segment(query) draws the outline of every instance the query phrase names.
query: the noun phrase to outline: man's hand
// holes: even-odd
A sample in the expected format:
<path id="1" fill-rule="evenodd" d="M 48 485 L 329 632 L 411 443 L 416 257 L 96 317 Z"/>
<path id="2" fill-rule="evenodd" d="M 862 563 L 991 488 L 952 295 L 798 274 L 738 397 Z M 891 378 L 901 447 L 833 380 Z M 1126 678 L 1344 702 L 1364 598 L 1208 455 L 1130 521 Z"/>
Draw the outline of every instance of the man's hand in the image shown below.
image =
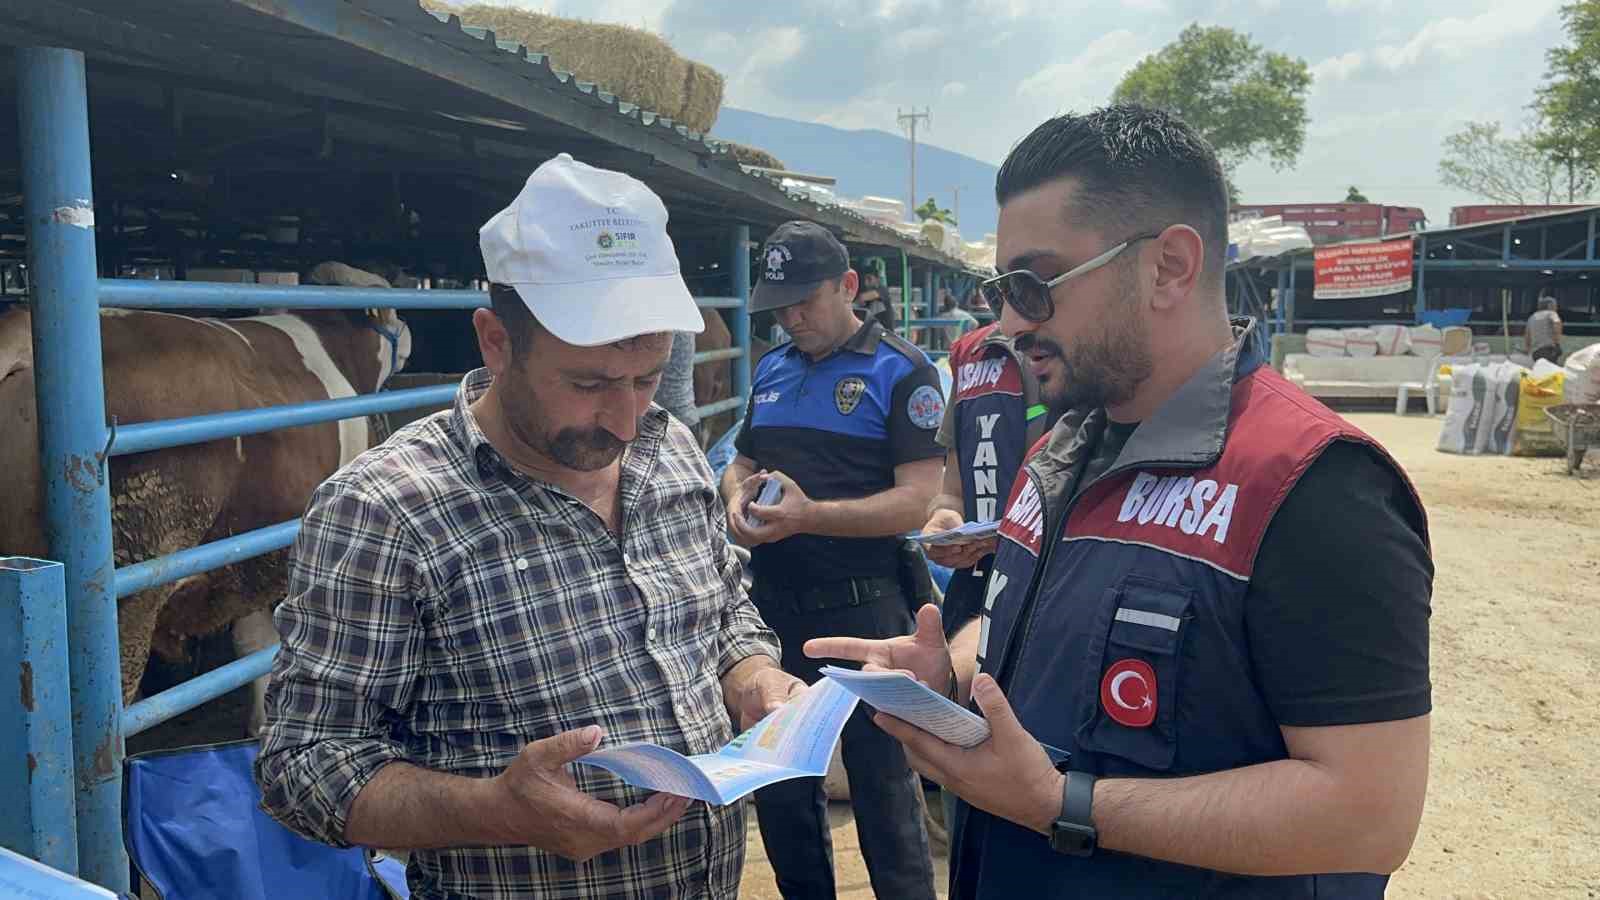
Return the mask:
<path id="1" fill-rule="evenodd" d="M 598 747 L 602 735 L 600 727 L 588 726 L 527 744 L 507 769 L 490 781 L 495 810 L 503 819 L 501 830 L 510 841 L 536 847 L 579 863 L 609 850 L 646 841 L 662 833 L 682 816 L 692 800 L 658 793 L 644 802 L 624 809 L 593 798 L 577 790 L 567 765 Z"/>
<path id="2" fill-rule="evenodd" d="M 952 569 L 963 569 L 971 567 L 996 550 L 998 540 L 996 536 L 959 543 L 928 546 L 924 548 L 928 558 L 934 562 Z M 945 531 L 960 527 L 964 523 L 961 515 L 955 511 L 947 508 L 941 508 L 934 512 L 922 529 L 923 534 Z"/>
<path id="3" fill-rule="evenodd" d="M 953 745 L 885 713 L 875 714 L 874 721 L 886 732 L 902 742 L 911 766 L 977 808 L 1045 834 L 1060 812 L 1063 775 L 1054 768 L 1041 745 L 1023 729 L 995 681 L 985 673 L 974 678 L 973 695 L 991 729 L 990 739 L 968 750 Z"/>
<path id="4" fill-rule="evenodd" d="M 807 641 L 803 648 L 805 654 L 810 658 L 850 660 L 863 663 L 866 670 L 899 670 L 907 672 L 935 691 L 946 695 L 953 670 L 950 651 L 945 639 L 940 612 L 937 606 L 926 604 L 918 611 L 916 631 L 910 635 L 880 640 L 844 637 L 817 638 Z"/>
<path id="5" fill-rule="evenodd" d="M 757 542 L 751 533 L 753 527 L 745 517 L 746 508 L 757 493 L 766 474 L 762 471 L 750 475 L 739 482 L 738 486 L 726 500 L 726 516 L 730 532 L 735 544 L 748 548 L 755 546 Z"/>
<path id="6" fill-rule="evenodd" d="M 759 656 L 741 661 L 724 676 L 724 691 L 730 710 L 738 720 L 740 731 L 746 730 L 807 688 L 805 683 L 800 679 L 782 670 L 767 657 Z"/>
<path id="7" fill-rule="evenodd" d="M 741 496 L 748 490 L 752 499 L 759 491 L 762 478 L 776 480 L 782 485 L 782 497 L 777 505 L 765 505 L 751 502 L 745 507 L 743 524 L 749 537 L 755 542 L 749 546 L 779 541 L 796 534 L 809 531 L 814 503 L 791 478 L 780 471 L 757 473 L 754 489 L 748 489 L 749 479 L 741 487 Z M 751 525 L 749 515 L 763 521 L 760 526 Z"/>

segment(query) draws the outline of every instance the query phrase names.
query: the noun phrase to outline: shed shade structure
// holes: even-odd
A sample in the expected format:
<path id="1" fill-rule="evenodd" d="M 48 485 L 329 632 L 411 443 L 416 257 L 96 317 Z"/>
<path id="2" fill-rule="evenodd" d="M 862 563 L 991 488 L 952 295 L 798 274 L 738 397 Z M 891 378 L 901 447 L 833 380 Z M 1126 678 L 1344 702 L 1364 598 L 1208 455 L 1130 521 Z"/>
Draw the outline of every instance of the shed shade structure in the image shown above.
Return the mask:
<path id="1" fill-rule="evenodd" d="M 193 266 L 302 270 L 322 259 L 389 262 L 417 275 L 466 281 L 480 272 L 475 232 L 538 164 L 560 152 L 637 176 L 663 197 L 682 242 L 686 273 L 704 275 L 725 256 L 725 228 L 744 224 L 756 240 L 785 220 L 807 217 L 825 224 L 857 252 L 904 254 L 910 264 L 961 273 L 965 263 L 837 206 L 821 206 L 788 192 L 773 178 L 746 170 L 727 145 L 553 68 L 547 57 L 409 0 L 67 0 L 49 3 L 0 3 L 0 53 L 9 69 L 17 46 L 63 46 L 83 51 L 87 61 L 101 274 L 183 276 Z M 17 148 L 9 143 L 0 148 L 0 265 L 15 267 L 23 258 Z M 15 82 L 0 83 L 0 113 L 15 122 Z M 9 291 L 23 282 L 12 272 Z"/>
<path id="2" fill-rule="evenodd" d="M 1228 268 L 1228 297 L 1233 309 L 1264 316 L 1275 331 L 1302 331 L 1310 327 L 1337 327 L 1422 322 L 1440 313 L 1463 319 L 1479 333 L 1496 333 L 1507 327 L 1516 336 L 1543 294 L 1556 298 L 1568 335 L 1600 337 L 1600 244 L 1597 240 L 1600 206 L 1585 206 L 1428 231 L 1416 231 L 1364 241 L 1331 243 L 1236 262 Z M 1315 260 L 1319 251 L 1409 240 L 1413 253 L 1412 279 L 1401 291 L 1373 296 L 1317 299 Z"/>

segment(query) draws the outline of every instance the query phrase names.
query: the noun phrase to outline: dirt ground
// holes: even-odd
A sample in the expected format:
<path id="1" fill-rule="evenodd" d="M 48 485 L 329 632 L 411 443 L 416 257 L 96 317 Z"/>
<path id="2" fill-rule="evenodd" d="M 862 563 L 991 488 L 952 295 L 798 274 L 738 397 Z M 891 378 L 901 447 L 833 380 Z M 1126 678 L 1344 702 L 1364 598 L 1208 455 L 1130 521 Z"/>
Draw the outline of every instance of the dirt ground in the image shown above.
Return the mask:
<path id="1" fill-rule="evenodd" d="M 1432 617 L 1433 762 L 1425 816 L 1410 860 L 1391 882 L 1390 898 L 1484 898 L 1600 898 L 1600 649 L 1600 463 L 1600 451 L 1592 452 L 1579 478 L 1567 476 L 1561 460 L 1451 456 L 1434 450 L 1442 418 L 1354 412 L 1348 417 L 1384 443 L 1413 476 L 1429 513 L 1437 570 Z M 241 690 L 208 711 L 195 711 L 130 742 L 130 751 L 227 739 L 241 735 L 245 696 Z M 873 897 L 847 804 L 833 804 L 833 837 L 840 898 L 851 900 Z M 774 900 L 778 897 L 752 811 L 742 899 Z M 936 860 L 936 880 L 943 898 L 946 870 L 942 856 Z"/>
<path id="2" fill-rule="evenodd" d="M 1475 900 L 1537 898 L 1600 898 L 1600 632 L 1593 623 L 1600 614 L 1600 450 L 1592 451 L 1578 478 L 1565 475 L 1563 460 L 1451 456 L 1434 450 L 1442 418 L 1353 412 L 1347 417 L 1382 442 L 1414 478 L 1429 515 L 1436 567 L 1431 633 L 1434 698 L 1432 768 L 1425 814 L 1410 860 L 1391 882 L 1388 897 Z M 847 806 L 836 802 L 833 833 L 840 900 L 868 900 L 872 895 Z M 752 821 L 742 900 L 776 900 L 778 896 Z M 945 872 L 941 858 L 938 876 L 942 898 Z"/>

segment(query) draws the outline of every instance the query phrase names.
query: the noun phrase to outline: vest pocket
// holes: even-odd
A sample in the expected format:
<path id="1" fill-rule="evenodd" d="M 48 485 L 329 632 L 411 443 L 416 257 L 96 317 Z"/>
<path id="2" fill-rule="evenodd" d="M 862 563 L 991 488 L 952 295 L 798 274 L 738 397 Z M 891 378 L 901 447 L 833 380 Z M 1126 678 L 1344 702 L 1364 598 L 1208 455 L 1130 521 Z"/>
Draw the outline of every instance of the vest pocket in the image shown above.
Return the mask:
<path id="1" fill-rule="evenodd" d="M 1127 760 L 1133 767 L 1108 760 L 1110 773 L 1119 775 L 1134 767 L 1166 772 L 1173 767 L 1177 748 L 1176 707 L 1180 688 L 1182 647 L 1191 613 L 1193 594 L 1189 589 L 1137 576 L 1129 576 L 1102 596 L 1082 673 L 1083 707 L 1091 711 L 1075 735 L 1081 751 Z"/>

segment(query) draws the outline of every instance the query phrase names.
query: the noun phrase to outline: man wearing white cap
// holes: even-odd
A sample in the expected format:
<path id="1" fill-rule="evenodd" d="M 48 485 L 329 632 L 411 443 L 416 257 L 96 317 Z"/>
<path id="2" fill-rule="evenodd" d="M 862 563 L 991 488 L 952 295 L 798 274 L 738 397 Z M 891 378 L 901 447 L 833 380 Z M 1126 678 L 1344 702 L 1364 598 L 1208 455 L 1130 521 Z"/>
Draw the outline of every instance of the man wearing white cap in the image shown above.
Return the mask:
<path id="1" fill-rule="evenodd" d="M 412 848 L 408 876 L 413 898 L 736 897 L 744 853 L 744 805 L 710 806 L 637 790 L 597 768 L 568 764 L 601 745 L 644 740 L 688 754 L 713 752 L 804 685 L 777 667 L 778 644 L 743 592 L 707 461 L 687 429 L 652 402 L 674 331 L 699 332 L 702 319 L 682 280 L 660 199 L 632 177 L 587 166 L 563 154 L 536 169 L 515 201 L 479 232 L 493 303 L 472 318 L 486 367 L 466 376 L 454 407 L 412 424 L 335 474 L 312 497 L 295 546 L 288 596 L 275 615 L 283 646 L 275 663 L 256 775 L 267 811 L 296 832 L 332 845 Z"/>

